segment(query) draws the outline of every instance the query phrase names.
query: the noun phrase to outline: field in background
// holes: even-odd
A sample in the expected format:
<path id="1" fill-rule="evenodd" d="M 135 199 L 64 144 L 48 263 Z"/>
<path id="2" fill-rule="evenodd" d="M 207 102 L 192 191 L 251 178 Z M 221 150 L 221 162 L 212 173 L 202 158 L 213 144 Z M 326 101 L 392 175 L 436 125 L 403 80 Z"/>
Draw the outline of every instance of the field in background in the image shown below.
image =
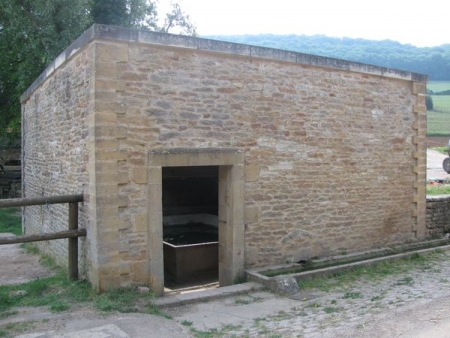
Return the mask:
<path id="1" fill-rule="evenodd" d="M 431 95 L 433 102 L 434 109 L 427 112 L 427 135 L 432 136 L 446 136 L 450 138 L 450 95 Z M 431 90 L 434 92 L 439 92 L 447 90 L 450 90 L 450 81 L 430 81 L 427 85 L 427 89 Z"/>

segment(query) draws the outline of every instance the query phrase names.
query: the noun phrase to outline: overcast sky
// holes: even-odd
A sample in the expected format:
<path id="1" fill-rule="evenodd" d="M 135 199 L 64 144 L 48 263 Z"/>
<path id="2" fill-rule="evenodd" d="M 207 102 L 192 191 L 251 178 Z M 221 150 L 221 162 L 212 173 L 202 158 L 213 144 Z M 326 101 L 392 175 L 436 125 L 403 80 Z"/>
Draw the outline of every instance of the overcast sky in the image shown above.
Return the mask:
<path id="1" fill-rule="evenodd" d="M 208 0 L 178 0 L 183 10 L 188 14 L 195 25 L 200 36 L 209 35 L 264 34 L 263 33 L 308 35 L 321 34 L 334 37 L 342 37 L 361 38 L 377 40 L 389 39 L 418 46 L 436 46 L 450 42 L 450 1 L 440 0 L 381 0 L 377 1 L 359 0 Z M 161 10 L 172 0 L 159 0 Z"/>

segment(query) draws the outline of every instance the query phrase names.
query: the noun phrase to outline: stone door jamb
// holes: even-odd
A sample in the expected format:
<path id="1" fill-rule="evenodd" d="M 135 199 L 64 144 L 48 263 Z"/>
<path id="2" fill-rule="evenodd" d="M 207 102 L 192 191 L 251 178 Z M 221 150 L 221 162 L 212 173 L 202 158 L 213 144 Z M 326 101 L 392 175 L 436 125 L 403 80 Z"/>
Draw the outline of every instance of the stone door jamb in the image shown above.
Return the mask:
<path id="1" fill-rule="evenodd" d="M 219 172 L 219 286 L 231 285 L 244 274 L 244 156 L 240 150 L 232 149 L 221 149 L 207 148 L 205 149 L 173 149 L 150 151 L 148 165 L 148 242 L 149 264 L 149 284 L 155 294 L 161 296 L 164 292 L 163 224 L 162 201 L 162 167 L 197 166 L 219 166 Z"/>

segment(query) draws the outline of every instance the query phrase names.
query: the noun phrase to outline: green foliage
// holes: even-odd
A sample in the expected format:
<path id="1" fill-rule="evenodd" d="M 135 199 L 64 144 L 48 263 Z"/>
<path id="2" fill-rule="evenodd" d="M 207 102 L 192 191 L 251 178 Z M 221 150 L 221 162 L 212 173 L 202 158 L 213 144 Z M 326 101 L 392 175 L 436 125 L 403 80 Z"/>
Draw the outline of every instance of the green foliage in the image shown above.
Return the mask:
<path id="1" fill-rule="evenodd" d="M 127 0 L 93 0 L 92 12 L 93 20 L 95 23 L 111 25 L 124 26 L 128 26 L 129 19 L 127 13 Z"/>
<path id="2" fill-rule="evenodd" d="M 0 233 L 12 233 L 15 235 L 21 235 L 22 233 L 20 210 L 19 208 L 0 208 Z"/>
<path id="3" fill-rule="evenodd" d="M 166 32 L 176 30 L 176 33 L 195 35 L 195 27 L 177 3 L 173 4 L 172 9 L 163 19 L 158 18 L 156 8 L 157 1 L 143 0 L 1 0 L 0 5 L 0 135 L 8 134 L 12 140 L 20 135 L 20 97 L 31 84 L 48 65 L 53 60 L 73 41 L 94 22 Z M 161 26 L 158 21 L 165 21 Z"/>
<path id="4" fill-rule="evenodd" d="M 20 132 L 20 96 L 49 63 L 86 28 L 91 21 L 87 9 L 89 5 L 89 0 L 2 0 L 0 4 L 0 131 L 8 130 L 13 137 Z"/>
<path id="5" fill-rule="evenodd" d="M 426 98 L 426 106 L 427 110 L 433 110 L 433 100 L 431 96 L 432 95 L 427 95 Z"/>

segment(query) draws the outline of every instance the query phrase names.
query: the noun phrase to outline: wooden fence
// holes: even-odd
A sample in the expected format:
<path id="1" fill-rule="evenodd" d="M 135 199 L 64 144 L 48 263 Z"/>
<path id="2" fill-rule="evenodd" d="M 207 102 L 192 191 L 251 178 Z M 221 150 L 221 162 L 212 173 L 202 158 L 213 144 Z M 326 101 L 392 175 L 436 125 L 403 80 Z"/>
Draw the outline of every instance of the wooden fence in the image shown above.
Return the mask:
<path id="1" fill-rule="evenodd" d="M 24 198 L 0 200 L 0 208 L 31 206 L 69 203 L 68 222 L 68 230 L 52 233 L 38 234 L 0 238 L 0 245 L 9 244 L 43 241 L 68 238 L 68 274 L 70 279 L 74 280 L 78 280 L 78 237 L 86 236 L 86 229 L 78 229 L 78 203 L 83 202 L 83 195 L 65 195 L 61 196 L 42 197 L 28 198 Z"/>

